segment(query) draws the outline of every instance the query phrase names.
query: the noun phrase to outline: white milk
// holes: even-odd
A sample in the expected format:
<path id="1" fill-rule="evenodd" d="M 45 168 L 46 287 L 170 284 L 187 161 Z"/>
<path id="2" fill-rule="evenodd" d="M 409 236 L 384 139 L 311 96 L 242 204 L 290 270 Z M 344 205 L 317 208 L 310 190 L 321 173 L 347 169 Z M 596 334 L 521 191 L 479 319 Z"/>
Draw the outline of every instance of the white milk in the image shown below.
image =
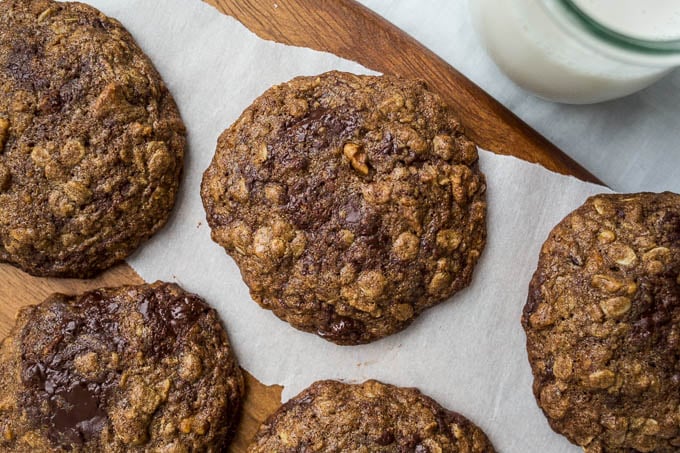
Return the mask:
<path id="1" fill-rule="evenodd" d="M 572 0 L 574 4 L 596 21 L 613 30 L 632 37 L 649 40 L 669 40 L 680 39 L 680 0 Z"/>
<path id="2" fill-rule="evenodd" d="M 554 101 L 579 104 L 599 102 L 628 95 L 650 85 L 672 70 L 669 66 L 640 65 L 614 58 L 574 36 L 573 32 L 555 17 L 555 7 L 561 0 L 469 0 L 474 23 L 490 55 L 504 72 L 521 87 L 541 97 Z M 655 3 L 650 0 L 638 0 L 646 4 Z M 611 0 L 615 3 L 621 0 Z"/>

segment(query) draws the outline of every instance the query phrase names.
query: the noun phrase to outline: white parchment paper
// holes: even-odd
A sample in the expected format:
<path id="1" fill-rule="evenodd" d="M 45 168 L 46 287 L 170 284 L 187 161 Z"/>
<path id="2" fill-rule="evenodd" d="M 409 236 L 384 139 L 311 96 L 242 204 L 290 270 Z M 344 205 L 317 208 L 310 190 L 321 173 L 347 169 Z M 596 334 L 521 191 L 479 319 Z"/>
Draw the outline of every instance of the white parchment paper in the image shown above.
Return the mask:
<path id="1" fill-rule="evenodd" d="M 218 309 L 228 329 L 242 366 L 265 384 L 284 384 L 284 401 L 321 377 L 360 381 L 373 378 L 404 386 L 416 386 L 447 407 L 461 412 L 483 428 L 500 452 L 576 452 L 581 451 L 550 430 L 531 393 L 531 374 L 525 351 L 525 338 L 519 321 L 531 274 L 535 268 L 539 249 L 552 226 L 589 196 L 605 189 L 552 173 L 523 161 L 481 152 L 481 165 L 488 178 L 489 228 L 488 243 L 470 288 L 425 313 L 406 331 L 367 346 L 339 347 L 310 334 L 300 333 L 251 301 L 234 262 L 210 238 L 199 194 L 201 176 L 213 154 L 217 138 L 261 92 L 272 85 L 302 74 L 310 75 L 333 69 L 367 73 L 365 68 L 332 55 L 263 41 L 235 21 L 197 0 L 87 0 L 106 13 L 121 20 L 153 60 L 176 98 L 189 132 L 189 145 L 180 197 L 169 225 L 128 261 L 145 280 L 175 281 L 190 291 L 198 293 Z"/>

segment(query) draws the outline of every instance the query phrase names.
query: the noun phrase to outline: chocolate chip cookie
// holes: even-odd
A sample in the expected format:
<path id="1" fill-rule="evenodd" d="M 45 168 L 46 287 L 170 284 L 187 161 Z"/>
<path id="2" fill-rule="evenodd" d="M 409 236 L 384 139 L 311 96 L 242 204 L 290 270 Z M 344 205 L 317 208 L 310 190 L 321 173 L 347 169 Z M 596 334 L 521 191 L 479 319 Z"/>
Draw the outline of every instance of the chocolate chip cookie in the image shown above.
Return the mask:
<path id="1" fill-rule="evenodd" d="M 158 452 L 221 451 L 238 415 L 244 387 L 243 378 L 216 312 L 197 296 L 186 292 L 176 285 L 158 282 L 153 284 L 92 291 L 79 296 L 53 295 L 39 305 L 22 309 L 11 333 L 0 346 L 0 451 L 25 452 L 73 451 L 78 452 Z"/>
<path id="2" fill-rule="evenodd" d="M 87 5 L 46 0 L 4 0 L 0 8 L 0 259 L 37 276 L 88 277 L 121 261 L 165 223 L 175 200 L 185 147 L 185 130 L 175 103 L 155 68 L 121 24 Z"/>
<path id="3" fill-rule="evenodd" d="M 589 453 L 612 452 L 680 452 L 680 217 L 680 196 L 669 192 L 660 194 L 600 195 L 589 199 L 554 228 L 542 249 L 537 270 L 532 280 L 522 320 L 527 337 L 527 349 L 534 376 L 533 393 L 554 430 L 564 435 Z"/>
<path id="4" fill-rule="evenodd" d="M 298 78 L 272 88 L 259 97 L 219 139 L 214 159 L 204 174 L 201 193 L 213 239 L 235 259 L 255 301 L 295 327 L 340 344 L 366 343 L 404 329 L 417 315 L 468 285 L 485 242 L 486 226 L 485 178 L 479 169 L 477 147 L 465 135 L 453 111 L 422 82 L 390 77 L 361 76 L 331 71 L 319 76 Z"/>
<path id="5" fill-rule="evenodd" d="M 265 421 L 248 449 L 249 453 L 308 451 L 321 452 L 424 452 L 459 453 L 491 453 L 495 451 L 484 432 L 460 414 L 444 409 L 435 401 L 412 388 L 401 388 L 371 380 L 359 385 L 352 385 L 334 381 L 318 381 L 285 404 Z"/>

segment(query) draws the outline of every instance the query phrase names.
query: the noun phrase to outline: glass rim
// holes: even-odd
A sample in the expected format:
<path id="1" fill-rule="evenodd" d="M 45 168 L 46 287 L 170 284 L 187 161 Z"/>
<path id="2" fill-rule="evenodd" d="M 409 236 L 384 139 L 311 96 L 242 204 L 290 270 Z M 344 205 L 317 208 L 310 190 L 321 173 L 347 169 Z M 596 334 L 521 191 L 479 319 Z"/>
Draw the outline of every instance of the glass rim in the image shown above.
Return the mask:
<path id="1" fill-rule="evenodd" d="M 680 38 L 676 39 L 662 40 L 652 40 L 631 36 L 614 30 L 595 19 L 587 13 L 572 0 L 561 0 L 567 11 L 591 32 L 608 43 L 628 51 L 650 55 L 656 55 L 660 57 L 667 56 L 680 56 Z"/>

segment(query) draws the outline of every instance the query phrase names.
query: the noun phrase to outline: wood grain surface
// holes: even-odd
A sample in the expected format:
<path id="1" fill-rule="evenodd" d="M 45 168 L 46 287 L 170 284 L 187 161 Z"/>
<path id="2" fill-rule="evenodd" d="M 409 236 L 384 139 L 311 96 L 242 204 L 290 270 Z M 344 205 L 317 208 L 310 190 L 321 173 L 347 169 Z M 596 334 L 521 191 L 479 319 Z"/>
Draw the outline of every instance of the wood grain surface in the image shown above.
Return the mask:
<path id="1" fill-rule="evenodd" d="M 510 155 L 541 164 L 552 170 L 597 183 L 597 179 L 442 60 L 403 32 L 352 0 L 205 0 L 221 11 L 236 18 L 262 38 L 331 52 L 343 57 L 357 61 L 367 67 L 385 73 L 422 78 L 448 102 L 457 109 L 471 136 L 483 147 L 498 153 Z M 9 332 L 18 310 L 23 306 L 40 302 L 50 293 L 57 292 L 73 294 L 100 287 L 142 283 L 141 278 L 126 264 L 115 267 L 96 279 L 84 280 L 34 278 L 10 266 L 0 264 L 0 338 Z M 266 387 L 247 374 L 247 395 L 241 423 L 229 451 L 245 453 L 247 444 L 260 424 L 280 403 L 281 386 Z"/>

